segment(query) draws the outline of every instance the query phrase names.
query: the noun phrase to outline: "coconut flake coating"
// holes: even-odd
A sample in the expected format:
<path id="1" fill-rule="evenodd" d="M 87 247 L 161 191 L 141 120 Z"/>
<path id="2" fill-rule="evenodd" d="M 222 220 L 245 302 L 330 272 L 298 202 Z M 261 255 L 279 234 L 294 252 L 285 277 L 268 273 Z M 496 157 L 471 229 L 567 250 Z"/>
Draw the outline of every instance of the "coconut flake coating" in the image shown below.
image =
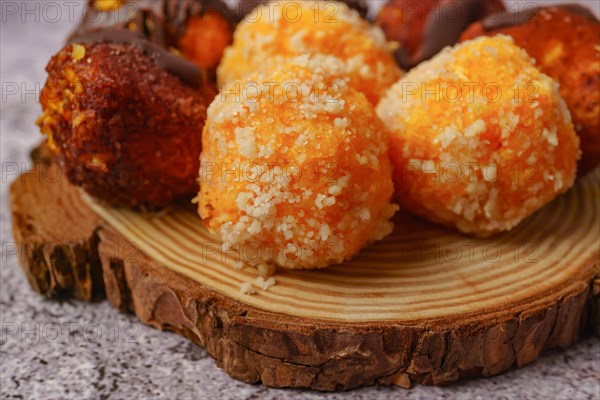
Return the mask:
<path id="1" fill-rule="evenodd" d="M 332 1 L 321 2 L 315 1 L 294 0 L 268 3 L 258 7 L 239 24 L 234 34 L 234 43 L 226 51 L 216 74 L 220 83 L 230 83 L 244 78 L 263 67 L 266 62 L 281 58 L 295 57 L 306 53 L 312 54 L 321 53 L 338 57 L 344 62 L 344 67 L 353 87 L 364 94 L 372 104 L 376 104 L 387 89 L 401 77 L 402 72 L 397 66 L 391 54 L 391 48 L 380 28 L 372 26 L 344 3 Z"/>
<path id="2" fill-rule="evenodd" d="M 222 91 L 210 106 L 203 136 L 200 175 L 199 212 L 209 230 L 219 237 L 227 247 L 239 251 L 245 262 L 252 264 L 273 263 L 285 268 L 315 268 L 349 259 L 369 242 L 381 239 L 392 231 L 393 225 L 389 220 L 398 207 L 389 203 L 393 193 L 392 171 L 388 155 L 388 135 L 373 107 L 363 95 L 350 87 L 346 79 L 340 79 L 337 75 L 341 62 L 333 57 L 318 57 L 300 56 L 282 64 L 276 64 L 250 77 L 246 83 L 237 83 Z"/>
<path id="3" fill-rule="evenodd" d="M 485 236 L 510 229 L 572 186 L 580 151 L 570 114 L 558 92 L 558 85 L 534 66 L 534 61 L 508 37 L 500 35 L 492 38 L 479 38 L 445 50 L 433 59 L 415 68 L 391 89 L 378 106 L 378 113 L 391 132 L 390 152 L 394 169 L 396 196 L 402 206 L 433 221 L 458 228 L 462 232 Z"/>
<path id="4" fill-rule="evenodd" d="M 582 156 L 578 165 L 578 175 L 582 176 L 600 164 L 600 24 L 597 18 L 580 5 L 566 3 L 562 6 L 536 9 L 526 9 L 520 12 L 531 15 L 528 19 L 518 23 L 518 14 L 504 14 L 511 16 L 513 21 L 506 26 L 494 27 L 488 30 L 481 22 L 474 24 L 462 35 L 461 40 L 468 40 L 483 35 L 495 35 L 499 33 L 510 35 L 518 46 L 524 49 L 536 60 L 540 70 L 556 80 L 560 86 L 560 93 L 570 110 L 575 128 L 581 142 Z"/>

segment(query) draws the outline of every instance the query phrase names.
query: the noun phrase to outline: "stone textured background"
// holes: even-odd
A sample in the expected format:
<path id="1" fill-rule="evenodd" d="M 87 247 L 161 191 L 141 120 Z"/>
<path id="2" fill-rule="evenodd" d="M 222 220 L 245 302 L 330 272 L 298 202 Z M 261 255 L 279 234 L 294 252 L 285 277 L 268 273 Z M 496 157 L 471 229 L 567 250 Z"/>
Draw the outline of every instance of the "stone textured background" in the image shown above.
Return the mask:
<path id="1" fill-rule="evenodd" d="M 270 389 L 259 385 L 249 385 L 233 380 L 215 366 L 214 362 L 203 349 L 174 334 L 161 332 L 139 324 L 132 316 L 118 313 L 106 303 L 91 304 L 75 301 L 50 301 L 32 292 L 20 270 L 13 248 L 10 218 L 7 201 L 9 184 L 17 172 L 31 168 L 28 153 L 41 139 L 34 123 L 40 111 L 37 95 L 45 79 L 44 67 L 50 56 L 59 49 L 66 35 L 81 15 L 83 7 L 76 1 L 17 1 L 1 0 L 2 18 L 0 51 L 2 91 L 0 118 L 0 132 L 2 171 L 0 206 L 1 239 L 0 296 L 1 335 L 0 340 L 0 398 L 100 398 L 123 399 L 142 398 L 223 399 L 386 399 L 393 398 L 428 399 L 432 398 L 497 399 L 530 398 L 559 399 L 600 399 L 600 341 L 591 337 L 565 351 L 546 354 L 534 364 L 493 378 L 469 381 L 442 388 L 418 386 L 409 391 L 390 387 L 368 388 L 342 393 L 325 394 L 308 391 Z M 6 7 L 11 2 L 21 9 L 15 15 Z M 598 12 L 600 1 L 587 2 Z M 50 4 L 59 5 L 60 15 L 56 11 Z"/>

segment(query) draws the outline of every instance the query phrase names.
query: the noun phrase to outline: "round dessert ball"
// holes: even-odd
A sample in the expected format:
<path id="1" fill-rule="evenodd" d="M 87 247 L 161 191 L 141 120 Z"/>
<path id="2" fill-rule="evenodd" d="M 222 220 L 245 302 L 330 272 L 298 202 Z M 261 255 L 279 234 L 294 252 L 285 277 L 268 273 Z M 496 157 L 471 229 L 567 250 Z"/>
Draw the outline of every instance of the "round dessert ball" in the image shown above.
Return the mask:
<path id="1" fill-rule="evenodd" d="M 383 32 L 360 17 L 357 11 L 351 9 L 343 2 L 290 0 L 268 3 L 258 7 L 239 24 L 235 32 L 233 45 L 226 49 L 222 62 L 217 71 L 217 76 L 220 83 L 230 83 L 244 78 L 264 66 L 265 62 L 280 58 L 287 58 L 307 53 L 312 54 L 321 53 L 338 57 L 343 61 L 352 87 L 363 93 L 372 104 L 376 104 L 386 89 L 401 77 L 401 71 L 397 66 L 391 54 L 391 48 L 386 41 Z"/>
<path id="2" fill-rule="evenodd" d="M 48 145 L 63 173 L 73 184 L 81 187 L 92 195 L 111 205 L 153 209 L 165 207 L 178 198 L 193 197 L 199 188 L 196 181 L 201 147 L 201 134 L 209 102 L 213 99 L 216 91 L 208 81 L 194 86 L 183 82 L 183 75 L 176 75 L 165 70 L 136 45 L 116 43 L 75 44 L 66 46 L 51 59 L 47 67 L 48 77 L 40 96 L 43 113 L 38 120 L 41 131 L 48 139 Z"/>
<path id="3" fill-rule="evenodd" d="M 395 54 L 397 61 L 402 68 L 409 69 L 434 56 L 446 46 L 455 44 L 463 31 L 470 24 L 489 14 L 505 10 L 502 0 L 391 0 L 386 3 L 377 16 L 376 22 L 383 30 L 388 40 L 396 42 L 399 46 Z"/>
<path id="4" fill-rule="evenodd" d="M 346 79 L 337 78 L 342 62 L 331 56 L 313 58 L 305 54 L 250 75 L 245 83 L 236 83 L 223 90 L 209 107 L 207 121 L 203 134 L 200 174 L 199 213 L 208 229 L 222 240 L 227 248 L 237 249 L 247 264 L 273 263 L 285 268 L 318 268 L 350 258 L 369 242 L 381 239 L 392 231 L 393 225 L 389 220 L 398 207 L 390 203 L 393 192 L 391 165 L 389 160 L 387 132 L 372 106 L 363 94 L 353 89 Z"/>
<path id="5" fill-rule="evenodd" d="M 378 113 L 391 132 L 390 152 L 394 168 L 396 195 L 401 206 L 435 222 L 458 228 L 462 232 L 485 236 L 510 229 L 572 186 L 576 172 L 576 163 L 579 156 L 579 141 L 575 133 L 569 112 L 558 91 L 558 84 L 534 67 L 532 59 L 507 36 L 500 35 L 492 38 L 484 37 L 446 49 L 433 59 L 413 69 L 389 91 L 378 107 Z"/>
<path id="6" fill-rule="evenodd" d="M 600 64 L 599 60 L 600 38 L 600 24 L 595 16 L 588 10 L 580 6 L 571 5 L 567 6 L 533 9 L 529 8 L 520 13 L 508 12 L 492 16 L 481 22 L 473 24 L 462 36 L 462 40 L 468 40 L 481 35 L 495 35 L 499 33 L 510 35 L 518 45 L 537 61 L 536 65 L 546 74 L 557 80 L 560 85 L 560 94 L 564 99 L 572 115 L 575 128 L 581 140 L 582 157 L 578 166 L 578 174 L 582 175 L 594 169 L 600 162 Z"/>

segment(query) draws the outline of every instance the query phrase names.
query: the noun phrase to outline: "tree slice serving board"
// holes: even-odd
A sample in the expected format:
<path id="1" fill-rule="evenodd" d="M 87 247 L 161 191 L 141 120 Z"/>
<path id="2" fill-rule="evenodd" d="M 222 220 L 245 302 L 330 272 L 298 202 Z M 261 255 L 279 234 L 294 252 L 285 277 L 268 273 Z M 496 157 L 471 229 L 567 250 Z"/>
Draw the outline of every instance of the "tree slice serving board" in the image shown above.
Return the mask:
<path id="1" fill-rule="evenodd" d="M 320 390 L 337 390 L 375 384 L 394 384 L 408 388 L 412 382 L 439 385 L 467 377 L 489 376 L 534 361 L 543 349 L 570 346 L 587 330 L 600 331 L 600 170 L 579 181 L 575 187 L 509 233 L 486 239 L 473 239 L 402 213 L 396 219 L 396 230 L 389 238 L 366 249 L 350 262 L 316 271 L 277 271 L 277 284 L 252 296 L 241 293 L 240 286 L 245 282 L 254 282 L 258 274 L 255 268 L 236 269 L 238 254 L 224 249 L 203 227 L 193 207 L 178 204 L 160 214 L 145 214 L 101 205 L 61 178 L 47 179 L 52 165 L 37 164 L 36 171 L 22 175 L 11 187 L 14 234 L 20 250 L 23 268 L 33 288 L 49 297 L 70 296 L 90 301 L 106 296 L 115 307 L 134 312 L 143 323 L 180 333 L 206 349 L 226 372 L 237 379 L 279 387 L 307 387 Z"/>

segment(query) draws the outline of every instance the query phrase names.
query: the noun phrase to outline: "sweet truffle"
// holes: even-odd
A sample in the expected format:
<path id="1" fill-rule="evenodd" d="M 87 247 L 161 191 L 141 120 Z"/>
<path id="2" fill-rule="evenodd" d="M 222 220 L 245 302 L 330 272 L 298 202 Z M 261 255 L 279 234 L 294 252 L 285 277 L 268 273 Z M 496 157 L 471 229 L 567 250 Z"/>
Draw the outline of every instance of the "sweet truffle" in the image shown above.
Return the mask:
<path id="1" fill-rule="evenodd" d="M 47 69 L 49 75 L 41 95 L 41 101 L 44 112 L 39 121 L 42 133 L 47 134 L 49 146 L 67 178 L 93 195 L 113 205 L 154 208 L 165 206 L 174 200 L 197 190 L 196 178 L 201 142 L 201 130 L 205 119 L 207 102 L 201 89 L 187 85 L 160 67 L 133 45 L 100 43 L 92 45 L 69 45 L 51 59 Z"/>
<path id="2" fill-rule="evenodd" d="M 271 65 L 222 91 L 210 106 L 204 131 L 200 173 L 199 212 L 209 230 L 221 239 L 228 248 L 237 249 L 249 264 L 273 263 L 285 268 L 318 268 L 350 258 L 369 242 L 381 239 L 392 231 L 392 224 L 389 220 L 397 208 L 389 202 L 393 193 L 392 173 L 388 153 L 388 135 L 373 107 L 364 96 L 349 85 L 347 78 L 338 78 L 343 62 L 333 57 L 304 55 Z"/>
<path id="3" fill-rule="evenodd" d="M 558 91 L 558 84 L 535 67 L 532 59 L 507 36 L 500 35 L 492 38 L 484 37 L 446 49 L 437 56 L 412 70 L 389 91 L 378 107 L 378 113 L 391 132 L 391 154 L 397 198 L 401 206 L 433 221 L 458 228 L 462 232 L 484 236 L 511 229 L 528 216 L 571 187 L 574 181 L 579 150 L 579 141 L 575 133 L 569 112 Z"/>
<path id="4" fill-rule="evenodd" d="M 572 115 L 576 131 L 581 141 L 582 157 L 578 165 L 578 174 L 582 175 L 590 171 L 600 163 L 600 22 L 588 9 L 574 5 L 566 6 L 543 8 L 530 8 L 518 13 L 510 12 L 492 15 L 480 22 L 473 24 L 462 36 L 461 40 L 468 40 L 481 35 L 507 34 L 512 37 L 517 45 L 526 50 L 529 55 L 536 59 L 536 64 L 541 71 L 558 81 L 561 93 Z"/>
<path id="5" fill-rule="evenodd" d="M 52 58 L 47 66 L 48 78 L 40 97 L 43 113 L 38 122 L 42 132 L 48 137 L 48 144 L 66 177 L 73 183 L 84 188 L 87 192 L 112 205 L 142 208 L 157 208 L 165 206 L 177 199 L 197 192 L 197 173 L 201 148 L 201 136 L 208 103 L 214 98 L 216 91 L 203 69 L 170 48 L 170 38 L 175 27 L 186 25 L 187 18 L 195 15 L 192 5 L 200 2 L 139 1 L 132 3 L 121 1 L 91 2 L 83 22 L 69 39 L 70 43 Z"/>
<path id="6" fill-rule="evenodd" d="M 337 8 L 332 15 L 327 2 L 301 1 L 292 1 L 288 0 L 260 6 L 254 19 L 241 21 L 234 34 L 234 44 L 227 49 L 217 72 L 218 79 L 221 84 L 243 79 L 264 66 L 265 62 L 280 58 L 292 57 L 307 53 L 314 54 L 321 53 L 337 57 L 343 61 L 352 86 L 364 94 L 375 105 L 380 97 L 390 85 L 400 78 L 401 73 L 391 54 L 391 50 L 381 30 L 371 25 L 343 3 L 336 3 Z"/>

